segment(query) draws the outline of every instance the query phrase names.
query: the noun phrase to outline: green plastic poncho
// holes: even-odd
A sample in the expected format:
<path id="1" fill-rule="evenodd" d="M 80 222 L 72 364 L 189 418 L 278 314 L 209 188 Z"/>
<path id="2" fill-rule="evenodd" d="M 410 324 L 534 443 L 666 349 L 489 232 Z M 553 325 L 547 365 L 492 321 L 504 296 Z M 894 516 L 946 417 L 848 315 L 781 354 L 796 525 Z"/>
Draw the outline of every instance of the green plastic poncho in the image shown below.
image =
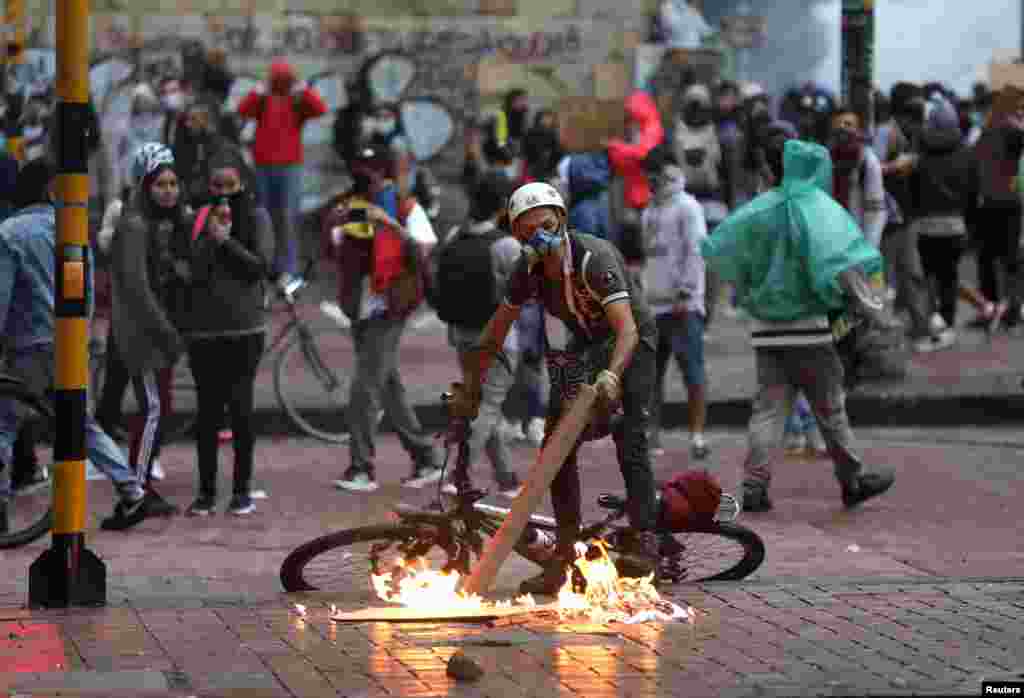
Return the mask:
<path id="1" fill-rule="evenodd" d="M 882 260 L 877 250 L 865 239 L 856 222 L 827 192 L 831 190 L 832 166 L 829 151 L 820 145 L 791 139 L 784 145 L 784 176 L 781 186 L 759 196 L 734 212 L 700 246 L 707 264 L 725 280 L 735 284 L 738 304 L 758 320 L 773 322 L 786 322 L 842 310 L 845 306 L 844 294 L 838 280 L 840 272 L 858 266 L 867 274 L 880 272 Z"/>

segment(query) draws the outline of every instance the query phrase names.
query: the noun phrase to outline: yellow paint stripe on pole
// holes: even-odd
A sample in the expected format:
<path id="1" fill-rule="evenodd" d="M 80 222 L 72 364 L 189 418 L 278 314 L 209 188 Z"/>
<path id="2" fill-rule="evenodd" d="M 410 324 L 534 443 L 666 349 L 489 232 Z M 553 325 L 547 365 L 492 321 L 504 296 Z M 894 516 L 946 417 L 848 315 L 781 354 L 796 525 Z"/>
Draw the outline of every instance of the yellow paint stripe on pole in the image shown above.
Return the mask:
<path id="1" fill-rule="evenodd" d="M 57 461 L 54 468 L 54 490 L 62 492 L 62 496 L 53 496 L 53 517 L 52 534 L 72 534 L 84 531 L 86 524 L 86 493 L 85 460 L 72 460 L 70 461 Z"/>

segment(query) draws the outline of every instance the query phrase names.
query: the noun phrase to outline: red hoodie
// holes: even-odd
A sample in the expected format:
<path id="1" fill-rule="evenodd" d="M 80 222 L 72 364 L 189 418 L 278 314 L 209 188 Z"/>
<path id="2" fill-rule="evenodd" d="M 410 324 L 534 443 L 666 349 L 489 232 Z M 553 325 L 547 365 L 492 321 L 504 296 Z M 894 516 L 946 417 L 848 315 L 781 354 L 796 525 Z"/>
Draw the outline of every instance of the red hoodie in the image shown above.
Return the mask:
<path id="1" fill-rule="evenodd" d="M 267 95 L 253 89 L 239 104 L 238 111 L 241 116 L 258 121 L 252 150 L 254 163 L 259 166 L 295 165 L 303 163 L 304 153 L 301 138 L 302 128 L 306 120 L 321 116 L 329 110 L 318 92 L 308 85 L 299 95 L 292 95 L 291 90 L 296 78 L 293 68 L 285 61 L 276 61 L 271 65 L 269 78 L 270 88 Z"/>
<path id="2" fill-rule="evenodd" d="M 646 208 L 651 194 L 642 166 L 643 161 L 651 150 L 663 141 L 664 133 L 657 107 L 652 97 L 645 92 L 637 91 L 627 97 L 625 103 L 627 123 L 636 123 L 639 128 L 639 134 L 635 143 L 628 143 L 620 139 L 612 139 L 608 145 L 608 156 L 615 172 L 625 180 L 625 199 L 628 207 L 638 209 Z"/>

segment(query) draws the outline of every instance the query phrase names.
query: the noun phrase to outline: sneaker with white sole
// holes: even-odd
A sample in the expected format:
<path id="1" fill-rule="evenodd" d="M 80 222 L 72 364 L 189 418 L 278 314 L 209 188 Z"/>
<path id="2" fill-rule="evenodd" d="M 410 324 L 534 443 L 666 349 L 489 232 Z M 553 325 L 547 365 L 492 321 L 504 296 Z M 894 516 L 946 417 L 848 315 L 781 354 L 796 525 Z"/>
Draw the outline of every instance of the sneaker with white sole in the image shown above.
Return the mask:
<path id="1" fill-rule="evenodd" d="M 154 459 L 151 466 L 150 475 L 151 480 L 162 481 L 166 478 L 166 474 L 160 463 L 159 459 Z"/>
<path id="2" fill-rule="evenodd" d="M 441 468 L 429 466 L 424 466 L 417 468 L 411 476 L 402 480 L 403 486 L 415 489 L 420 489 L 429 485 L 439 482 L 443 473 Z"/>
<path id="3" fill-rule="evenodd" d="M 261 486 L 252 486 L 249 491 L 249 497 L 254 500 L 264 500 L 268 498 L 268 494 L 266 489 Z"/>
<path id="4" fill-rule="evenodd" d="M 231 497 L 228 509 L 228 514 L 234 516 L 245 516 L 255 512 L 255 507 L 250 496 L 246 494 L 236 494 Z"/>
<path id="5" fill-rule="evenodd" d="M 710 453 L 710 448 L 703 434 L 694 434 L 691 439 L 691 454 L 694 459 L 699 460 L 707 458 Z"/>
<path id="6" fill-rule="evenodd" d="M 929 329 L 933 335 L 937 335 L 947 329 L 947 325 L 943 317 L 938 313 L 933 313 L 929 321 Z"/>
<path id="7" fill-rule="evenodd" d="M 341 479 L 335 480 L 333 484 L 336 488 L 349 491 L 362 492 L 372 492 L 380 488 L 371 469 L 350 466 L 345 472 Z"/>
<path id="8" fill-rule="evenodd" d="M 914 351 L 918 353 L 929 353 L 946 349 L 952 346 L 956 341 L 956 333 L 952 330 L 946 329 L 933 336 L 925 337 L 914 342 L 913 347 Z"/>
<path id="9" fill-rule="evenodd" d="M 526 427 L 525 432 L 527 440 L 533 447 L 540 447 L 543 441 L 545 433 L 545 419 L 537 417 L 529 420 Z"/>

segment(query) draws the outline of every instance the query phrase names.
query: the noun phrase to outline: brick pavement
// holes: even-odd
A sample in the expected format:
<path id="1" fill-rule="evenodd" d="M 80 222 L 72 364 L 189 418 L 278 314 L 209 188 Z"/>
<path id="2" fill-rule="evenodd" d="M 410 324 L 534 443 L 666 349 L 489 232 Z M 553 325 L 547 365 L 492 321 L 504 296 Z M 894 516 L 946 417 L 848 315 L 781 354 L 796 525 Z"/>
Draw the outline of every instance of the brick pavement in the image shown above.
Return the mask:
<path id="1" fill-rule="evenodd" d="M 57 629 L 67 659 L 61 667 L 45 673 L 0 673 L 0 687 L 11 695 L 98 695 L 267 696 L 501 696 L 689 696 L 978 695 L 982 679 L 1017 676 L 1024 663 L 1024 634 L 1018 621 L 1024 611 L 1024 579 L 976 580 L 931 579 L 922 581 L 811 581 L 798 584 L 712 584 L 666 594 L 699 610 L 696 625 L 605 625 L 561 624 L 556 617 L 540 617 L 500 627 L 464 624 L 341 625 L 328 620 L 330 602 L 353 608 L 370 600 L 355 594 L 302 600 L 309 605 L 307 618 L 298 617 L 285 597 L 260 603 L 153 609 L 131 605 L 99 610 L 0 612 L 10 639 L 42 627 Z M 445 662 L 461 649 L 483 666 L 486 675 L 477 684 L 460 685 L 445 675 Z"/>

